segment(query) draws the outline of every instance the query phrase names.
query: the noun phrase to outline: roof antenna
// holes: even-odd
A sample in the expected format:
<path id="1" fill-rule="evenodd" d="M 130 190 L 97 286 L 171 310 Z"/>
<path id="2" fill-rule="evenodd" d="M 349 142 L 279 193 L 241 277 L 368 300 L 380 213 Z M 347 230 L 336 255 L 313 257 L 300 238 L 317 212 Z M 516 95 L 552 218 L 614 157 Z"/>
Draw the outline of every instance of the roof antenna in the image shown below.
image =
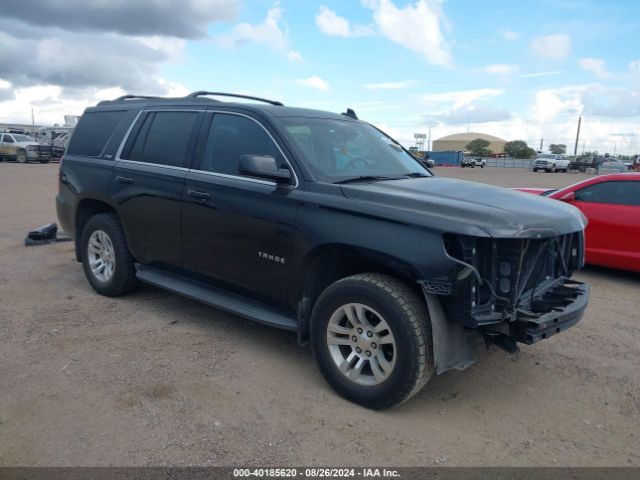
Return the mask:
<path id="1" fill-rule="evenodd" d="M 358 118 L 354 110 L 348 107 L 346 113 L 343 112 L 342 115 L 347 116 L 356 120 L 358 120 Z"/>

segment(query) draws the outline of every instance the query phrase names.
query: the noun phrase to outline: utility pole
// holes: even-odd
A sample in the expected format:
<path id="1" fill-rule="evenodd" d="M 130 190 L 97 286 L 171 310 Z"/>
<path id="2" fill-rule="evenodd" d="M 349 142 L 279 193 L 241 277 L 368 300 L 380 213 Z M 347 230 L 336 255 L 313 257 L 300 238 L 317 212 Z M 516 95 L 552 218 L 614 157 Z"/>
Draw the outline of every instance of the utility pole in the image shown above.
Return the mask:
<path id="1" fill-rule="evenodd" d="M 543 138 L 540 139 L 540 144 L 539 151 L 542 152 L 543 148 Z"/>
<path id="2" fill-rule="evenodd" d="M 577 154 L 577 150 L 579 142 L 580 131 L 581 123 L 581 116 L 579 116 L 579 119 L 577 129 L 576 140 L 574 148 L 574 156 L 578 155 Z"/>
<path id="3" fill-rule="evenodd" d="M 429 125 L 428 133 L 428 137 L 427 146 L 428 151 L 431 151 L 431 126 Z"/>
<path id="4" fill-rule="evenodd" d="M 585 142 L 583 139 L 582 150 L 582 154 L 584 154 L 585 150 Z"/>
<path id="5" fill-rule="evenodd" d="M 32 127 L 35 127 L 34 110 L 32 105 L 31 111 L 32 117 Z"/>

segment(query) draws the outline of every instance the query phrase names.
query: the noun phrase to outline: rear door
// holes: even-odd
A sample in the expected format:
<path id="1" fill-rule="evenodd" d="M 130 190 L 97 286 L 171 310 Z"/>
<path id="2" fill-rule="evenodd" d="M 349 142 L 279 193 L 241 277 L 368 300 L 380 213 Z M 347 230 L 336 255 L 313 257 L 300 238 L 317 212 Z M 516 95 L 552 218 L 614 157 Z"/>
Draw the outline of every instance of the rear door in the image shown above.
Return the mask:
<path id="1" fill-rule="evenodd" d="M 640 181 L 606 181 L 588 186 L 575 192 L 576 201 L 572 203 L 583 212 L 589 221 L 586 231 L 586 243 L 587 263 L 609 266 L 616 268 L 627 269 L 631 268 L 640 269 L 640 246 L 638 242 L 640 238 Z"/>
<path id="2" fill-rule="evenodd" d="M 182 220 L 182 196 L 185 177 L 192 158 L 197 127 L 204 113 L 193 110 L 142 111 L 120 153 L 117 157 L 111 195 L 116 203 L 132 254 L 141 263 L 177 266 L 182 266 L 181 224 Z"/>
<path id="3" fill-rule="evenodd" d="M 202 128 L 202 152 L 185 182 L 183 233 L 185 268 L 281 305 L 286 303 L 293 265 L 291 254 L 297 201 L 290 196 L 296 185 L 295 176 L 290 185 L 277 185 L 272 181 L 248 177 L 239 172 L 240 156 L 248 154 L 269 155 L 275 157 L 281 166 L 291 168 L 284 155 L 265 126 L 253 118 L 239 114 L 221 112 L 209 115 Z"/>

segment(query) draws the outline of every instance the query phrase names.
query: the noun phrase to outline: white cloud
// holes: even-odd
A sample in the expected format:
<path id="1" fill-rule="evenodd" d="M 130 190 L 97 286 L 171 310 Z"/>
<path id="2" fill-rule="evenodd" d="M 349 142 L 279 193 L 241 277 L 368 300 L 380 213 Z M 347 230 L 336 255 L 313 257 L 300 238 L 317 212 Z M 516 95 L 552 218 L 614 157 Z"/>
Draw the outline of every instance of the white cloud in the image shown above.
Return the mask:
<path id="1" fill-rule="evenodd" d="M 322 91 L 328 91 L 330 88 L 328 82 L 317 76 L 313 76 L 303 79 L 299 79 L 296 83 L 303 86 L 315 89 Z"/>
<path id="2" fill-rule="evenodd" d="M 371 34 L 372 32 L 371 28 L 363 25 L 352 25 L 346 18 L 342 17 L 325 5 L 320 5 L 319 10 L 315 18 L 318 28 L 324 33 L 330 36 L 347 37 L 365 36 Z"/>
<path id="3" fill-rule="evenodd" d="M 0 79 L 0 89 L 7 89 L 11 88 L 12 85 L 11 82 L 4 80 L 1 77 Z"/>
<path id="4" fill-rule="evenodd" d="M 287 54 L 287 59 L 293 62 L 299 62 L 303 61 L 303 57 L 302 56 L 299 52 L 291 50 Z"/>
<path id="5" fill-rule="evenodd" d="M 451 103 L 455 109 L 467 105 L 469 105 L 475 101 L 484 98 L 490 98 L 502 95 L 504 93 L 504 89 L 493 89 L 488 88 L 484 89 L 481 89 L 447 92 L 423 95 L 422 99 L 423 103 L 430 105 L 444 103 Z"/>
<path id="6" fill-rule="evenodd" d="M 507 110 L 503 109 L 495 108 L 489 105 L 466 104 L 456 108 L 439 113 L 426 115 L 424 118 L 427 123 L 437 122 L 449 124 L 460 124 L 469 122 L 474 123 L 483 123 L 503 121 L 511 119 L 512 115 Z"/>
<path id="7" fill-rule="evenodd" d="M 532 72 L 533 73 L 523 74 L 519 76 L 522 78 L 533 78 L 551 76 L 559 75 L 564 73 L 564 71 L 560 70 L 556 70 L 554 71 Z"/>
<path id="8" fill-rule="evenodd" d="M 558 61 L 566 60 L 571 50 L 571 37 L 566 34 L 554 34 L 552 35 L 543 36 L 533 39 L 530 46 L 533 53 L 537 56 L 541 58 Z"/>
<path id="9" fill-rule="evenodd" d="M 256 24 L 252 24 L 245 22 L 237 24 L 230 33 L 224 35 L 220 35 L 215 38 L 217 44 L 224 48 L 229 48 L 238 46 L 249 43 L 256 43 L 266 45 L 275 50 L 283 52 L 288 59 L 294 61 L 300 61 L 302 58 L 299 53 L 291 50 L 287 33 L 286 26 L 281 22 L 282 18 L 282 9 L 277 5 L 268 10 L 266 18 L 262 23 Z"/>
<path id="10" fill-rule="evenodd" d="M 414 86 L 418 84 L 418 82 L 414 80 L 405 80 L 403 81 L 373 83 L 364 84 L 364 88 L 368 90 L 397 90 L 409 88 Z"/>
<path id="11" fill-rule="evenodd" d="M 519 71 L 519 67 L 515 65 L 503 64 L 492 64 L 481 68 L 482 72 L 487 74 L 505 77 L 511 76 Z"/>
<path id="12" fill-rule="evenodd" d="M 520 37 L 520 33 L 514 31 L 506 30 L 499 30 L 499 34 L 504 40 L 513 41 L 519 38 Z"/>
<path id="13" fill-rule="evenodd" d="M 363 0 L 364 4 L 373 11 L 373 19 L 381 34 L 390 40 L 424 57 L 428 62 L 438 66 L 451 67 L 453 63 L 449 45 L 444 36 L 442 31 L 446 21 L 441 5 L 441 0 L 419 0 L 412 4 L 399 8 L 390 0 Z"/>
<path id="14" fill-rule="evenodd" d="M 113 99 L 130 92 L 126 91 L 120 87 L 89 87 L 78 90 L 70 89 L 55 85 L 39 85 L 13 89 L 14 96 L 6 101 L 0 101 L 0 122 L 21 123 L 31 123 L 31 109 L 34 108 L 35 120 L 36 125 L 51 125 L 64 122 L 64 115 L 81 115 L 87 107 L 95 105 L 100 101 Z M 178 97 L 186 95 L 190 91 L 184 85 L 157 77 L 156 93 L 161 95 Z"/>
<path id="15" fill-rule="evenodd" d="M 607 71 L 604 60 L 600 58 L 586 57 L 578 60 L 578 63 L 582 69 L 593 74 L 595 76 L 602 79 L 609 79 L 615 77 L 615 75 L 608 71 Z"/>

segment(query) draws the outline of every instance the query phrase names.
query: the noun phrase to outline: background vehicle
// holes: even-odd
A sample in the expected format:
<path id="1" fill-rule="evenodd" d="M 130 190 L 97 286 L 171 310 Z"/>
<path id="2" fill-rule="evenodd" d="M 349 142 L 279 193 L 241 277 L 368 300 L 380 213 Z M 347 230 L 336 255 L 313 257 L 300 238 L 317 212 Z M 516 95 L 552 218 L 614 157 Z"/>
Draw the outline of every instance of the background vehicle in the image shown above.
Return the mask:
<path id="1" fill-rule="evenodd" d="M 566 159 L 561 155 L 553 154 L 539 154 L 534 162 L 533 171 L 536 172 L 539 170 L 544 170 L 545 172 L 549 172 L 553 173 L 557 171 L 565 172 L 568 170 L 570 161 Z"/>
<path id="2" fill-rule="evenodd" d="M 640 272 L 640 172 L 597 176 L 560 190 L 519 188 L 518 190 L 539 195 L 565 202 L 579 208 L 589 221 L 586 230 L 586 263 L 590 264 Z"/>
<path id="3" fill-rule="evenodd" d="M 407 400 L 425 385 L 433 373 L 466 368 L 474 362 L 467 343 L 468 331 L 513 351 L 517 343 L 534 344 L 570 327 L 580 320 L 588 301 L 588 286 L 569 277 L 582 265 L 583 219 L 574 208 L 491 186 L 435 177 L 397 142 L 347 109 L 347 115 L 287 107 L 278 102 L 239 95 L 195 92 L 186 97 L 170 99 L 126 96 L 87 109 L 75 130 L 61 164 L 56 205 L 61 226 L 75 238 L 76 255 L 90 284 L 98 293 L 109 296 L 126 295 L 142 281 L 268 325 L 296 332 L 300 343 L 310 342 L 320 371 L 335 390 L 348 399 L 371 408 L 386 408 Z M 220 102 L 208 96 L 252 98 L 256 104 Z"/>
<path id="4" fill-rule="evenodd" d="M 41 145 L 31 137 L 22 134 L 10 133 L 0 133 L 0 159 L 5 160 L 15 160 L 21 163 L 25 163 L 29 161 L 37 161 L 41 163 L 48 163 L 52 155 L 52 148 L 49 146 Z"/>
<path id="5" fill-rule="evenodd" d="M 486 160 L 480 157 L 476 157 L 464 155 L 461 162 L 461 167 L 469 167 L 473 168 L 477 166 L 477 167 L 484 168 L 486 165 Z"/>

